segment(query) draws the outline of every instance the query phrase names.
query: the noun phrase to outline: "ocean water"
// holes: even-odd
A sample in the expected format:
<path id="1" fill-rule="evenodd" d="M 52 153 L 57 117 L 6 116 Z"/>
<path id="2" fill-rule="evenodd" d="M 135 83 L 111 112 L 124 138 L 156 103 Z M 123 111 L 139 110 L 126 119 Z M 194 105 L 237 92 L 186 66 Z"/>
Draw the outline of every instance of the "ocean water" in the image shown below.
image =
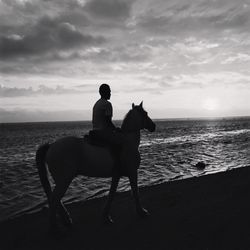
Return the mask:
<path id="1" fill-rule="evenodd" d="M 250 117 L 248 118 L 217 119 L 201 120 L 160 120 L 156 121 L 157 129 L 155 133 L 142 132 L 140 151 L 142 160 L 139 172 L 139 186 L 148 186 L 178 179 L 193 177 L 229 170 L 235 168 L 250 166 Z M 49 123 L 0 124 L 0 221 L 26 213 L 30 213 L 38 210 L 42 208 L 46 205 L 46 198 L 40 183 L 35 164 L 35 153 L 38 146 L 46 142 L 52 142 L 59 138 L 70 135 L 83 136 L 91 127 L 91 122 L 53 122 Z M 105 195 L 109 192 L 110 179 L 89 178 L 81 176 L 76 178 L 72 183 L 63 200 L 66 204 L 72 202 L 84 200 Z M 127 179 L 123 178 L 119 185 L 118 191 L 124 191 L 129 189 L 129 184 Z M 201 170 L 195 166 L 200 160 L 206 163 L 205 169 Z"/>

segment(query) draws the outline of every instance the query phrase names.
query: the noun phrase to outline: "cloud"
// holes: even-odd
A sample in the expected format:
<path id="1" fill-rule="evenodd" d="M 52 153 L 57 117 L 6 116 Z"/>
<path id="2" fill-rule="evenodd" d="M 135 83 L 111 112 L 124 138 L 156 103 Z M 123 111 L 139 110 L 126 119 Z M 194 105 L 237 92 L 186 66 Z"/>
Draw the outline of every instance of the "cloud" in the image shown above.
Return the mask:
<path id="1" fill-rule="evenodd" d="M 243 31 L 249 32 L 248 29 L 250 21 L 250 7 L 243 2 L 223 1 L 193 1 L 188 4 L 183 4 L 183 1 L 177 1 L 161 2 L 162 8 L 157 5 L 144 12 L 136 17 L 135 26 L 138 30 L 143 29 L 149 33 L 161 36 L 188 34 L 194 34 L 198 31 L 201 33 L 209 32 L 213 31 L 214 32 L 237 29 L 239 31 Z"/>
<path id="2" fill-rule="evenodd" d="M 154 88 L 160 92 L 164 92 L 165 90 L 176 89 L 200 89 L 213 88 L 217 87 L 219 88 L 228 87 L 250 89 L 250 72 L 246 73 L 235 72 L 225 71 L 220 71 L 218 72 L 213 72 L 211 73 L 207 72 L 201 73 L 203 72 L 197 73 L 186 73 L 166 75 L 154 75 L 156 76 L 149 75 L 145 75 L 140 77 L 141 81 L 145 83 L 141 88 L 143 91 L 143 88 L 149 86 L 150 83 Z"/>
<path id="3" fill-rule="evenodd" d="M 19 56 L 33 55 L 37 55 L 55 50 L 69 50 L 78 47 L 82 47 L 88 45 L 96 45 L 101 44 L 105 42 L 105 38 L 101 36 L 95 36 L 84 34 L 78 30 L 75 26 L 67 22 L 60 22 L 56 19 L 52 19 L 48 17 L 44 17 L 30 29 L 28 33 L 24 35 L 15 34 L 7 35 L 9 36 L 4 35 L 0 36 L 0 57 L 5 58 Z"/>
<path id="4" fill-rule="evenodd" d="M 205 0 L 186 1 L 182 0 L 166 1 L 162 0 L 47 0 L 0 0 L 0 71 L 3 77 L 11 81 L 0 88 L 0 97 L 36 96 L 41 95 L 45 100 L 48 95 L 58 95 L 70 93 L 74 95 L 79 91 L 93 92 L 92 87 L 80 87 L 81 82 L 94 83 L 106 81 L 117 85 L 117 90 L 132 93 L 155 94 L 166 93 L 166 90 L 194 90 L 216 85 L 246 87 L 250 80 L 248 72 L 249 64 L 250 34 L 249 30 L 250 20 L 250 8 L 246 1 L 220 0 L 209 1 Z M 49 86 L 55 86 L 56 81 L 63 86 L 57 89 Z M 34 88 L 40 83 L 47 85 L 40 88 Z M 6 103 L 15 100 L 4 98 Z"/>
<path id="5" fill-rule="evenodd" d="M 132 0 L 91 0 L 93 1 L 88 1 L 84 7 L 85 10 L 93 16 L 100 19 L 108 20 L 123 21 L 129 18 L 131 10 L 132 5 L 134 1 Z"/>
<path id="6" fill-rule="evenodd" d="M 250 61 L 250 55 L 245 53 L 238 53 L 236 54 L 231 56 L 229 55 L 223 62 L 222 60 L 222 64 L 229 64 L 239 62 L 237 63 L 248 62 Z"/>
<path id="7" fill-rule="evenodd" d="M 139 62 L 143 62 L 149 59 L 151 54 L 151 50 L 149 47 L 145 46 L 142 44 L 134 42 L 129 42 L 125 44 L 127 45 L 116 45 L 112 47 L 102 48 L 93 47 L 87 50 L 83 53 L 82 52 L 81 58 L 87 61 L 97 63 L 112 63 L 116 64 L 120 62 L 128 63 Z"/>
<path id="8" fill-rule="evenodd" d="M 72 94 L 77 94 L 84 91 L 85 92 L 90 90 L 91 85 L 81 85 L 81 89 L 80 91 L 76 85 L 76 88 L 66 88 L 62 86 L 59 85 L 54 88 L 49 87 L 44 85 L 39 85 L 38 89 L 35 89 L 31 87 L 25 88 L 9 87 L 1 86 L 0 84 L 0 97 L 17 97 L 26 96 L 24 97 L 43 95 L 53 95 Z"/>

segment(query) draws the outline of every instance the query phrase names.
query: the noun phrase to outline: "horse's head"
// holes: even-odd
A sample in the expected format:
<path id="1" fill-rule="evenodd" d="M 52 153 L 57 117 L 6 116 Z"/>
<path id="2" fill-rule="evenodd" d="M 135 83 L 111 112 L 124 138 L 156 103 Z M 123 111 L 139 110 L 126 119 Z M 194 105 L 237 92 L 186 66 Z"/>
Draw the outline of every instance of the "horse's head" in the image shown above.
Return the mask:
<path id="1" fill-rule="evenodd" d="M 143 106 L 143 102 L 141 102 L 140 105 L 136 105 L 132 104 L 132 109 L 138 114 L 140 126 L 140 129 L 146 129 L 151 132 L 154 132 L 156 127 L 155 123 L 152 120 L 148 115 L 148 113 L 144 110 Z"/>
<path id="2" fill-rule="evenodd" d="M 136 105 L 132 104 L 132 108 L 125 117 L 125 118 L 122 124 L 122 130 L 126 132 L 138 131 L 142 129 L 146 129 L 151 132 L 154 132 L 156 127 L 155 123 L 154 123 L 148 115 L 148 114 L 143 108 L 143 102 L 141 102 L 140 105 Z"/>

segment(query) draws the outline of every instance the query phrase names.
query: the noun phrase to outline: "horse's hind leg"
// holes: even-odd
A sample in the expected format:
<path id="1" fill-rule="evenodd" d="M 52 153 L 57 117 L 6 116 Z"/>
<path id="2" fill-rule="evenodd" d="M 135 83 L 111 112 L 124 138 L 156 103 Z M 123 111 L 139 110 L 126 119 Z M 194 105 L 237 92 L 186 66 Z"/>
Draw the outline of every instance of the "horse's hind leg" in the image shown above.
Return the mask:
<path id="1" fill-rule="evenodd" d="M 71 227 L 72 225 L 72 220 L 67 210 L 61 201 L 59 202 L 61 203 L 59 203 L 57 211 L 62 220 L 63 224 L 68 227 Z"/>
<path id="2" fill-rule="evenodd" d="M 50 220 L 51 230 L 56 231 L 58 231 L 58 228 L 56 216 L 57 212 L 59 213 L 59 214 L 62 218 L 64 222 L 67 222 L 64 224 L 71 224 L 71 219 L 66 209 L 61 202 L 61 200 L 69 186 L 72 180 L 72 179 L 66 181 L 57 183 L 52 193 L 49 204 L 50 206 Z"/>

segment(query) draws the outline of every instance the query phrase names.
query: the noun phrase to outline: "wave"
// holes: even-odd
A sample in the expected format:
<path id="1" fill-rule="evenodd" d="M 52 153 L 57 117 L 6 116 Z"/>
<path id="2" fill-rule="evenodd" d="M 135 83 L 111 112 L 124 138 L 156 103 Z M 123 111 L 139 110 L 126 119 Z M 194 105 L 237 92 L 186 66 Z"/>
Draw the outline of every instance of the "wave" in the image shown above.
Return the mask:
<path id="1" fill-rule="evenodd" d="M 238 129 L 240 130 L 230 131 L 222 131 L 213 133 L 213 132 L 192 135 L 174 136 L 166 138 L 154 138 L 150 140 L 145 140 L 141 142 L 140 147 L 144 147 L 149 146 L 156 144 L 174 144 L 181 143 L 186 142 L 184 143 L 190 142 L 194 143 L 196 142 L 210 140 L 216 138 L 222 138 L 227 139 L 225 138 L 229 137 L 242 134 L 246 135 L 246 139 L 249 133 L 250 135 L 250 129 Z"/>

